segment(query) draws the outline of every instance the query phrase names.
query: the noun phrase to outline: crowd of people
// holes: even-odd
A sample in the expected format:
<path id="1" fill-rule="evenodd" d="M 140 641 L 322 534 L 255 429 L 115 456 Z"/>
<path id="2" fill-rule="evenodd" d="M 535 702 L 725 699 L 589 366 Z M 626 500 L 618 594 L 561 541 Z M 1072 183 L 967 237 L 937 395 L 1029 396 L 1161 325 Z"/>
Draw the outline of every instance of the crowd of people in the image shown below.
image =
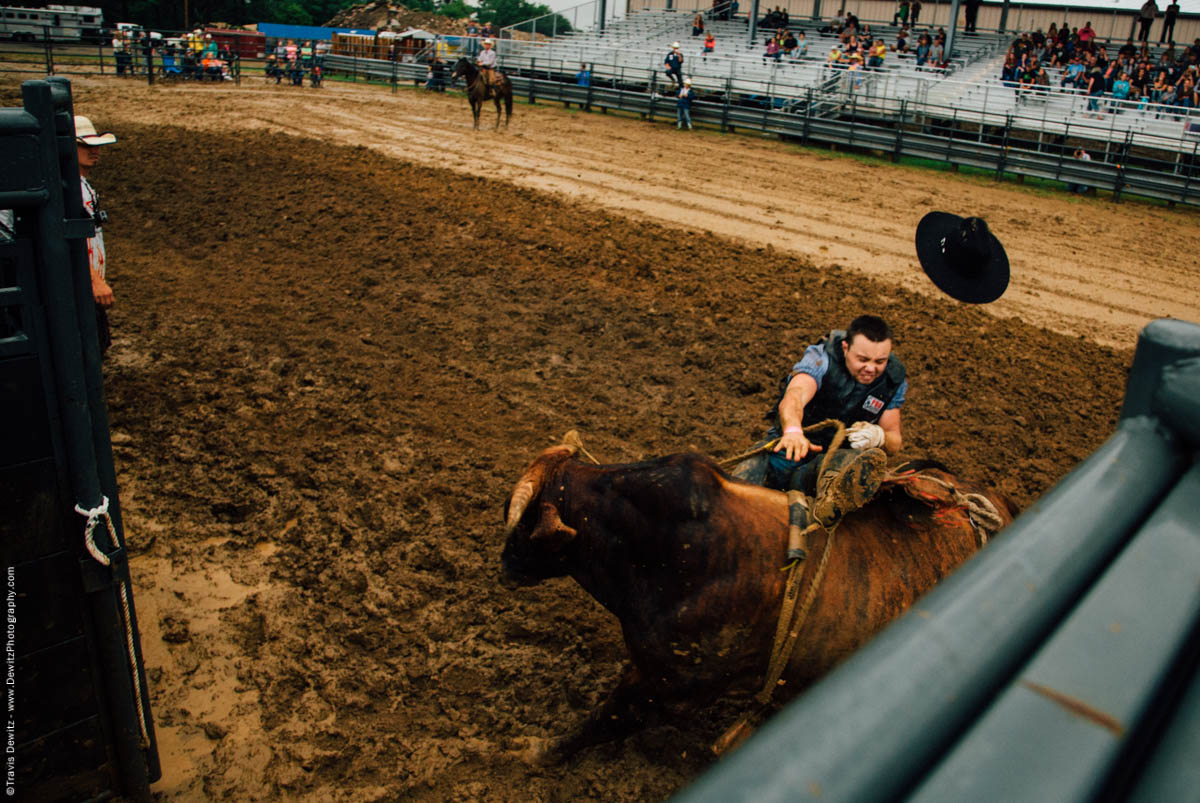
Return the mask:
<path id="1" fill-rule="evenodd" d="M 320 86 L 323 78 L 325 56 L 329 53 L 330 43 L 324 40 L 303 40 L 299 43 L 292 39 L 279 39 L 266 59 L 265 73 L 268 80 L 273 79 L 278 85 L 286 77 L 292 86 L 302 86 L 305 76 L 309 77 L 311 86 Z"/>
<path id="2" fill-rule="evenodd" d="M 1081 92 L 1088 96 L 1087 116 L 1101 118 L 1105 110 L 1116 113 L 1132 108 L 1145 109 L 1152 105 L 1190 109 L 1200 107 L 1200 37 L 1187 47 L 1178 47 L 1173 40 L 1154 53 L 1144 38 L 1138 45 L 1130 38 L 1113 54 L 1100 42 L 1089 20 L 1082 28 L 1051 24 L 1048 31 L 1025 32 L 1015 39 L 1006 54 L 1000 77 L 1005 85 L 1015 88 L 1025 96 L 1031 93 L 1048 94 L 1056 83 L 1059 89 Z"/>

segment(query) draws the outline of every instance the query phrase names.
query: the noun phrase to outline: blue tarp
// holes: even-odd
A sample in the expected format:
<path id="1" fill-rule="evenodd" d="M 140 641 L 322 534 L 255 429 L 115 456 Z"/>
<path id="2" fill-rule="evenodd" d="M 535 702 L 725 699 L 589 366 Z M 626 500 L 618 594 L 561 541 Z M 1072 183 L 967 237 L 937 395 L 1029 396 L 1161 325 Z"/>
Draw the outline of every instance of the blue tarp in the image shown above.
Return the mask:
<path id="1" fill-rule="evenodd" d="M 268 37 L 280 39 L 311 40 L 322 40 L 331 41 L 333 32 L 366 35 L 373 35 L 377 32 L 372 29 L 355 29 L 351 28 L 292 25 L 273 23 L 260 22 L 256 24 L 257 31 Z"/>

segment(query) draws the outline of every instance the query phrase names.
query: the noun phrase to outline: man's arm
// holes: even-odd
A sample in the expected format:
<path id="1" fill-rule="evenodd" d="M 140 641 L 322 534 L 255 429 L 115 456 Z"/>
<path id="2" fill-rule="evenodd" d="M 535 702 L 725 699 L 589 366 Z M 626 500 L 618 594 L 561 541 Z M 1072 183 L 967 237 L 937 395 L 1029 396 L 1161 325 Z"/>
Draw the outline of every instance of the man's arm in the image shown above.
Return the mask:
<path id="1" fill-rule="evenodd" d="M 815 395 L 818 389 L 817 381 L 807 373 L 797 373 L 790 381 L 779 407 L 780 425 L 783 433 L 774 449 L 777 453 L 783 449 L 788 460 L 801 460 L 810 452 L 821 452 L 822 447 L 811 444 L 802 432 L 802 425 L 804 408 Z"/>
<path id="2" fill-rule="evenodd" d="M 895 454 L 899 452 L 902 444 L 900 408 L 893 408 L 884 411 L 879 420 L 878 424 L 884 431 L 884 441 L 883 448 L 890 454 Z"/>
<path id="3" fill-rule="evenodd" d="M 95 303 L 103 308 L 107 308 L 112 306 L 114 302 L 114 295 L 110 287 L 95 269 L 90 269 L 92 290 Z"/>

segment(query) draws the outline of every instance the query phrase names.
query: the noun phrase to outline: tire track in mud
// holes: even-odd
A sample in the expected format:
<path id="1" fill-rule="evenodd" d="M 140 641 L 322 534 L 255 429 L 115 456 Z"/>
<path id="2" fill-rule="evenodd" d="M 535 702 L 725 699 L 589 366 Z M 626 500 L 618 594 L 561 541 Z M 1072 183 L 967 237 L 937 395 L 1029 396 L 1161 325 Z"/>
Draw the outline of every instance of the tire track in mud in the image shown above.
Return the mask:
<path id="1" fill-rule="evenodd" d="M 648 125 L 632 117 L 562 110 L 555 102 L 518 106 L 509 130 L 474 132 L 462 98 L 405 91 L 392 94 L 386 88 L 330 84 L 315 92 L 254 85 L 204 92 L 185 86 L 147 92 L 145 87 L 83 79 L 82 95 L 118 93 L 124 102 L 142 106 L 135 118 L 205 129 L 256 128 L 369 147 L 395 157 L 555 193 L 631 216 L 692 230 L 704 230 L 754 246 L 771 246 L 784 261 L 779 278 L 786 280 L 786 259 L 798 257 L 819 266 L 839 265 L 922 292 L 937 293 L 921 272 L 913 249 L 913 232 L 922 214 L 934 208 L 984 216 L 1007 248 L 1014 276 L 1009 291 L 989 311 L 1119 347 L 1130 347 L 1146 321 L 1164 315 L 1200 320 L 1200 300 L 1191 289 L 1200 277 L 1191 235 L 1198 218 L 1194 210 L 1175 210 L 1027 192 L 1014 186 L 808 151 L 767 138 L 681 133 L 666 125 Z"/>

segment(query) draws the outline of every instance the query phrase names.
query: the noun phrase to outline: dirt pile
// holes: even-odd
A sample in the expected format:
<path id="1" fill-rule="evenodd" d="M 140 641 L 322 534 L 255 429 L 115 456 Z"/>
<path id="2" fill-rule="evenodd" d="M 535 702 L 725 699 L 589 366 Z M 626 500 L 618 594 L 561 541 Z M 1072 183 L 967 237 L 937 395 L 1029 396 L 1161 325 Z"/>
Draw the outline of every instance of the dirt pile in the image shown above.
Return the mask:
<path id="1" fill-rule="evenodd" d="M 468 20 L 452 18 L 430 12 L 409 9 L 405 6 L 388 3 L 387 0 L 376 1 L 342 10 L 323 25 L 330 27 L 347 27 L 360 29 L 385 30 L 398 32 L 413 28 L 444 35 L 465 35 Z"/>

